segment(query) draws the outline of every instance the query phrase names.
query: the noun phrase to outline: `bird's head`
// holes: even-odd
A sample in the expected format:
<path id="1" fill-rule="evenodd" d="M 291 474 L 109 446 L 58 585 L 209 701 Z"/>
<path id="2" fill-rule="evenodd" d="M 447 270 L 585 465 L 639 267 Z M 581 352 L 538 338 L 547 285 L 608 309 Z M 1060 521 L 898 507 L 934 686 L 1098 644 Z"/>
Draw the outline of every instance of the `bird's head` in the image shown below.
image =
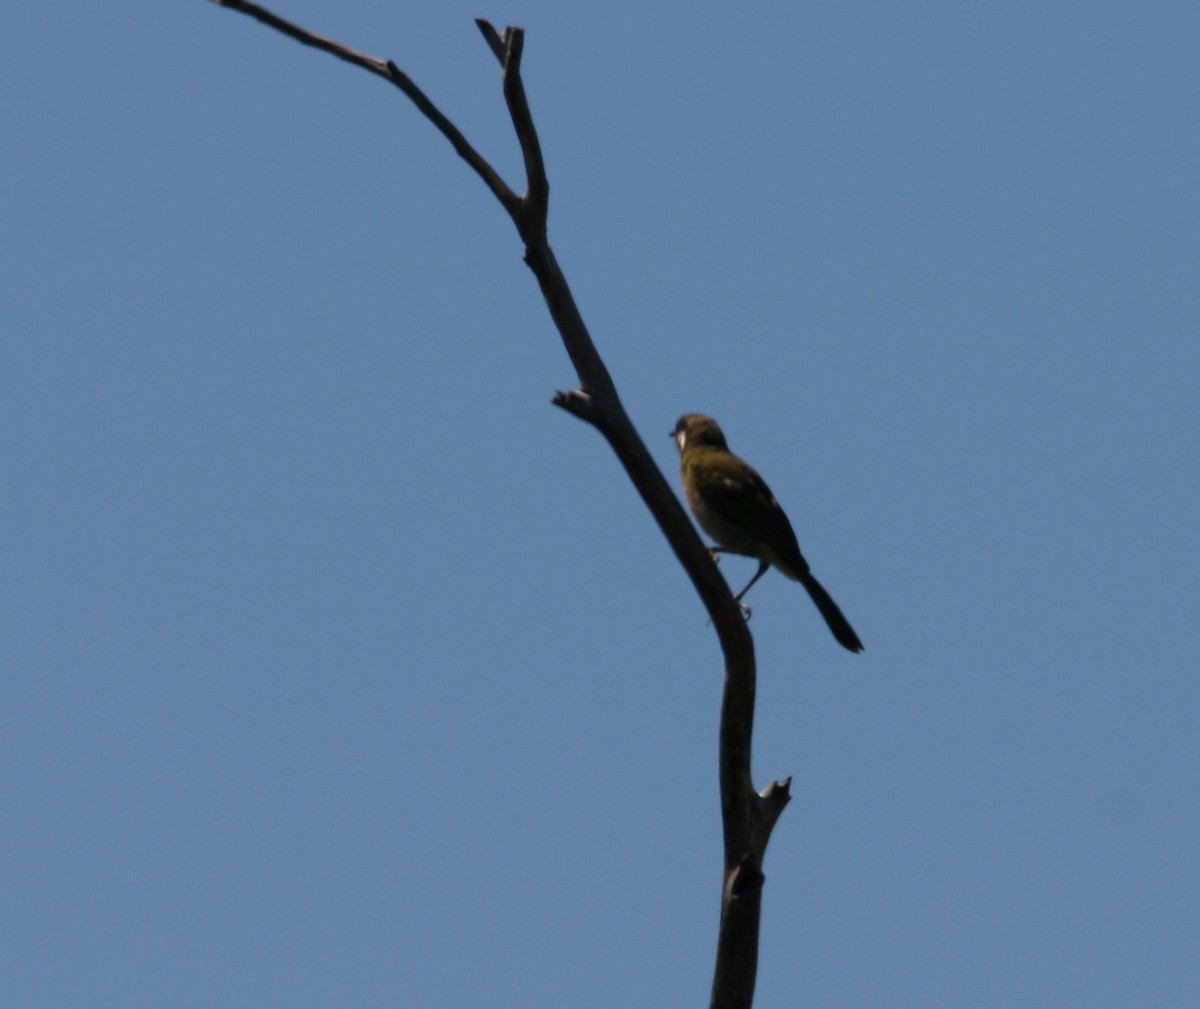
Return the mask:
<path id="1" fill-rule="evenodd" d="M 711 416 L 695 413 L 682 415 L 671 434 L 682 453 L 691 447 L 706 446 L 728 451 L 725 438 L 718 424 Z"/>

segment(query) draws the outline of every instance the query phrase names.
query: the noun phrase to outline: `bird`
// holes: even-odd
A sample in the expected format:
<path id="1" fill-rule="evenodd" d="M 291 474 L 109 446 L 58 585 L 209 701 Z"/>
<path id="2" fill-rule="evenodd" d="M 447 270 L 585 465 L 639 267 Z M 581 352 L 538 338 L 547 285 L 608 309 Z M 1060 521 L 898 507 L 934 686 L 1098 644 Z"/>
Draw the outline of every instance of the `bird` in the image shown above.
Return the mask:
<path id="1" fill-rule="evenodd" d="M 747 585 L 734 598 L 748 615 L 743 597 L 771 566 L 804 586 L 837 641 L 852 653 L 862 652 L 864 645 L 836 603 L 812 574 L 788 518 L 764 480 L 754 468 L 729 450 L 723 431 L 711 416 L 690 412 L 679 419 L 671 435 L 679 447 L 681 477 L 687 503 L 702 529 L 717 542 L 713 554 L 724 552 L 756 558 L 760 567 Z"/>

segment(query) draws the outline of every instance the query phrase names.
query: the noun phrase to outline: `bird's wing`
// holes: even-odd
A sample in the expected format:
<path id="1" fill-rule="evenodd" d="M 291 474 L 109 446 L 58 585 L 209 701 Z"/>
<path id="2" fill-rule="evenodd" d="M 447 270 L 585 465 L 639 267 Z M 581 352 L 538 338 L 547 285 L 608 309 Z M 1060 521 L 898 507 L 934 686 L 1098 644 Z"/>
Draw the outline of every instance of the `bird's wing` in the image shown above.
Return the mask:
<path id="1" fill-rule="evenodd" d="M 770 545 L 773 556 L 769 560 L 791 577 L 798 578 L 810 570 L 802 554 L 791 524 L 766 483 L 756 471 L 746 463 L 736 476 L 730 474 L 727 467 L 715 466 L 704 484 L 709 491 L 707 503 L 723 520 L 735 526 L 743 526 L 757 541 Z"/>

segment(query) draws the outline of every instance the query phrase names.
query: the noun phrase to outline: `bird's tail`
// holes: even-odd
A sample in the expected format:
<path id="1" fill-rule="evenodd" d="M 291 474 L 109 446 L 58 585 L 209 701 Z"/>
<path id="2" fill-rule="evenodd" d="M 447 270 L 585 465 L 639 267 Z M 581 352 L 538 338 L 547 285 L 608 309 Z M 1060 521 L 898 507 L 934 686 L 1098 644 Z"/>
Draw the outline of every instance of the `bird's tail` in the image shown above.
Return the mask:
<path id="1" fill-rule="evenodd" d="M 844 647 L 852 652 L 861 652 L 864 647 L 854 630 L 832 598 L 811 573 L 805 572 L 799 579 L 808 592 L 837 641 Z"/>

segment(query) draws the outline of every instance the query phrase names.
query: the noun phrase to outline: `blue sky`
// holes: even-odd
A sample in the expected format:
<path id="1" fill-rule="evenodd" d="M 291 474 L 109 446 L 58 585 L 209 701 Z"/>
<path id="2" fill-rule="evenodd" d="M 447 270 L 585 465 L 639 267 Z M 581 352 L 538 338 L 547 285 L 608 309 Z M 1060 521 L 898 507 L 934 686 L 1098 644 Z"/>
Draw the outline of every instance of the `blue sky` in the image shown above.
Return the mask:
<path id="1" fill-rule="evenodd" d="M 197 0 L 149 5 L 13 6 L 0 16 L 4 198 L 0 203 L 0 442 L 4 628 L 0 636 L 0 975 L 7 1005 L 42 1008 L 706 1005 L 722 880 L 715 754 L 721 659 L 699 603 L 601 437 L 547 402 L 575 380 L 501 209 L 431 127 L 382 81 Z M 772 573 L 751 594 L 759 669 L 756 784 L 794 774 L 794 795 L 768 850 L 759 1007 L 1192 1007 L 1200 987 L 1200 549 L 1200 349 L 1200 11 L 1194 3 L 630 4 L 405 5 L 279 1 L 276 11 L 404 67 L 515 184 L 520 160 L 475 15 L 526 26 L 526 81 L 551 175 L 551 240 L 634 420 L 674 481 L 673 421 L 684 411 L 710 412 L 776 490 L 813 566 L 868 645 L 860 657 L 835 645 L 799 587 Z M 723 570 L 740 585 L 754 564 L 727 558 Z"/>

